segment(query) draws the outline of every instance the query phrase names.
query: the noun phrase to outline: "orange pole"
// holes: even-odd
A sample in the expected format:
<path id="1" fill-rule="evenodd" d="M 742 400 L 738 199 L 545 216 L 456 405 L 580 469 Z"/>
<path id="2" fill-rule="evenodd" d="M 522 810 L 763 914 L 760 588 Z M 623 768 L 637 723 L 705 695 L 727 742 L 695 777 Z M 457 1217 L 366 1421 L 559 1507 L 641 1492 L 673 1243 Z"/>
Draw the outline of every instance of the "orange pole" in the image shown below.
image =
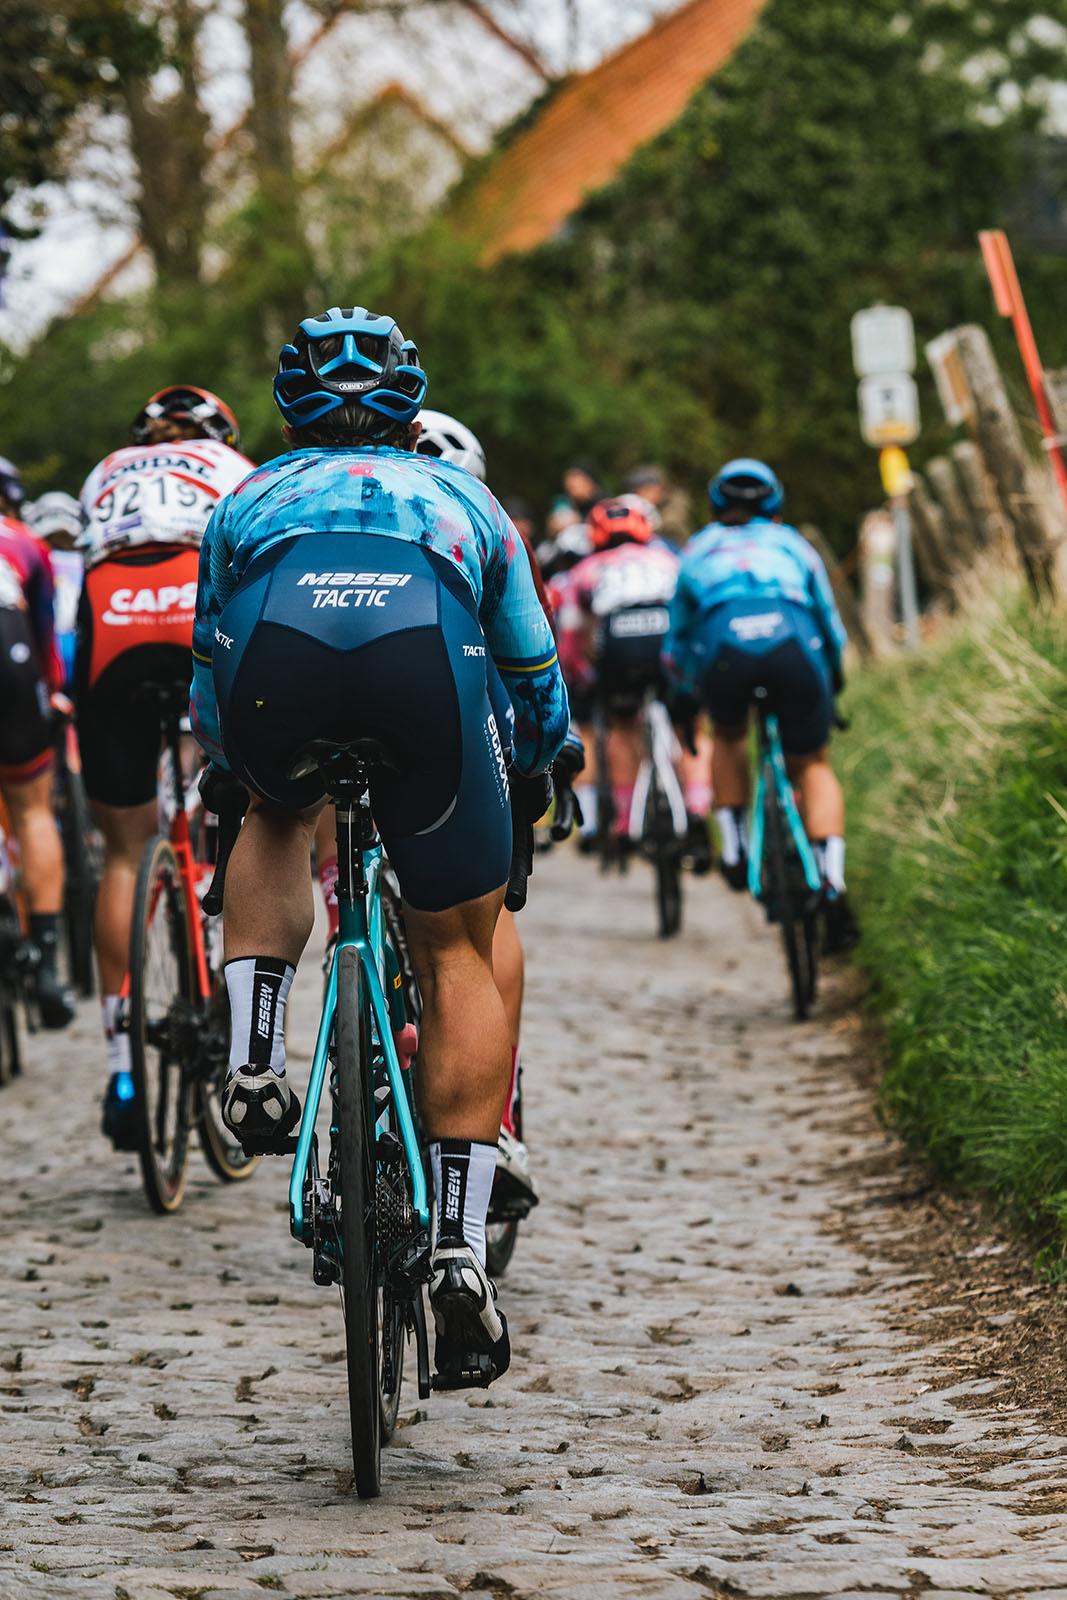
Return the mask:
<path id="1" fill-rule="evenodd" d="M 1067 465 L 1064 460 L 1062 446 L 1048 400 L 1043 369 L 1008 240 L 1003 230 L 984 230 L 978 235 L 987 272 L 992 286 L 996 308 L 1000 315 L 1012 319 L 1018 346 L 1044 434 L 1044 441 L 1064 504 L 1067 511 Z"/>

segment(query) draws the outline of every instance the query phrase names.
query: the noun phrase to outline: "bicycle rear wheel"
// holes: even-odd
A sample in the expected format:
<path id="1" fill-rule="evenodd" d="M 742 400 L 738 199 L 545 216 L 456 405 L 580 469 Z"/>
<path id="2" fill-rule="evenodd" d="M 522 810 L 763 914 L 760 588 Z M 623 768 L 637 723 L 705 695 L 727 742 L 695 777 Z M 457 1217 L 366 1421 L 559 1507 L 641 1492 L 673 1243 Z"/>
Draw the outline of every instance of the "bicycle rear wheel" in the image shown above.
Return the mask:
<path id="1" fill-rule="evenodd" d="M 15 997 L 7 981 L 0 981 L 0 1087 L 22 1072 Z"/>
<path id="2" fill-rule="evenodd" d="M 676 834 L 669 801 L 653 768 L 647 801 L 648 833 L 656 882 L 656 898 L 659 938 L 675 937 L 680 930 L 682 917 L 681 844 Z"/>
<path id="3" fill-rule="evenodd" d="M 135 1089 L 134 1103 L 139 1123 L 139 1155 L 146 1194 L 152 1208 L 161 1213 L 175 1211 L 182 1201 L 186 1178 L 192 1105 L 193 1082 L 183 1059 L 195 1013 L 186 904 L 177 859 L 169 841 L 159 836 L 146 846 L 139 868 L 135 894 L 130 953 L 130 1007 L 131 1065 Z"/>
<path id="4" fill-rule="evenodd" d="M 71 769 L 64 756 L 57 765 L 56 810 L 60 825 L 64 856 L 64 919 L 70 981 L 80 994 L 87 997 L 94 992 L 93 925 L 96 896 L 101 866 L 99 839 L 93 826 L 81 773 Z"/>
<path id="5" fill-rule="evenodd" d="M 356 1491 L 362 1499 L 378 1496 L 381 1485 L 382 1402 L 380 1383 L 379 1326 L 380 1306 L 376 1277 L 376 1166 L 373 1125 L 370 1109 L 370 1031 L 363 993 L 363 978 L 357 951 L 345 945 L 338 954 L 336 1033 L 337 1110 L 340 1168 L 342 1273 L 352 1454 Z"/>
<path id="6" fill-rule="evenodd" d="M 805 884 L 802 895 L 795 882 L 798 871 L 803 881 L 803 873 L 775 784 L 773 770 L 767 772 L 764 812 L 766 874 L 763 893 L 767 905 L 776 909 L 790 976 L 794 1015 L 797 1020 L 806 1020 L 815 992 L 815 954 L 814 917 L 805 904 L 810 897 Z"/>

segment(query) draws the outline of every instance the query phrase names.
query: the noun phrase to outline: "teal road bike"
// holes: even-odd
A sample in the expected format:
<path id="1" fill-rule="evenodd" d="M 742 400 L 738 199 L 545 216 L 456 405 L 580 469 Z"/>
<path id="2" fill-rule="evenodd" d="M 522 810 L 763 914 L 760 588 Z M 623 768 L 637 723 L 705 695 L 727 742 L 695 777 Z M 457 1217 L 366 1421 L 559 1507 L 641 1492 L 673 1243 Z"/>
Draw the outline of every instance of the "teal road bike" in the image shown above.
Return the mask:
<path id="1" fill-rule="evenodd" d="M 256 1153 L 295 1153 L 289 1190 L 291 1235 L 312 1251 L 314 1282 L 339 1287 L 343 1304 L 354 1483 L 360 1498 L 374 1498 L 381 1489 L 381 1449 L 396 1425 L 407 1341 L 414 1338 L 419 1398 L 431 1393 L 424 1287 L 432 1275 L 428 1168 L 418 1126 L 411 1070 L 401 1070 L 392 1034 L 417 1017 L 417 994 L 404 937 L 399 897 L 371 815 L 368 787 L 371 770 L 388 762 L 386 750 L 375 741 L 363 739 L 341 744 L 318 740 L 306 746 L 289 776 L 296 778 L 318 770 L 337 815 L 339 935 L 328 977 L 302 1119 L 297 1134 L 261 1147 Z M 328 1142 L 324 1161 L 320 1129 Z"/>
<path id="2" fill-rule="evenodd" d="M 789 972 L 795 1018 L 803 1021 L 808 1015 L 816 994 L 819 935 L 818 915 L 822 900 L 822 879 L 800 815 L 782 749 L 777 717 L 769 709 L 766 689 L 755 690 L 757 721 L 756 746 L 756 779 L 749 838 L 748 887 L 753 896 L 763 905 L 769 921 L 779 924 Z"/>

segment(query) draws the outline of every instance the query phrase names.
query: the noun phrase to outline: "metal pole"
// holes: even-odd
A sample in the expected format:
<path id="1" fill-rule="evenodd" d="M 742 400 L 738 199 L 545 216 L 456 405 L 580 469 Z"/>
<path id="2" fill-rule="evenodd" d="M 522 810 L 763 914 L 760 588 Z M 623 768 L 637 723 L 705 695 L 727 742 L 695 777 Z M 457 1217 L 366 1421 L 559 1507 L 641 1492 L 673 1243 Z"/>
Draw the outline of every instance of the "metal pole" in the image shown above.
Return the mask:
<path id="1" fill-rule="evenodd" d="M 896 563 L 898 575 L 900 604 L 906 644 L 909 649 L 917 650 L 920 644 L 917 593 L 912 547 L 911 519 L 906 496 L 895 496 L 892 505 L 896 545 Z"/>

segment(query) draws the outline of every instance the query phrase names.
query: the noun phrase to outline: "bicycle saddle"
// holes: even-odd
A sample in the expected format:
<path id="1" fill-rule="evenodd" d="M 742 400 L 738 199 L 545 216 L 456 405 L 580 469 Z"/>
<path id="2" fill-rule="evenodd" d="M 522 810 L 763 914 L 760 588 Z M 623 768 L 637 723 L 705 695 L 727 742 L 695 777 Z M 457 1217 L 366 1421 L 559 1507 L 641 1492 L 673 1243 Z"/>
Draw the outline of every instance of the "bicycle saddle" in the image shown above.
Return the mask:
<path id="1" fill-rule="evenodd" d="M 138 700 L 147 701 L 158 707 L 161 715 L 174 715 L 181 717 L 188 714 L 190 693 L 188 680 L 158 680 L 148 679 L 137 685 L 135 695 Z"/>
<path id="2" fill-rule="evenodd" d="M 329 789 L 330 782 L 354 780 L 366 774 L 369 769 L 384 766 L 398 771 L 398 765 L 388 748 L 378 739 L 366 737 L 347 741 L 315 739 L 302 746 L 286 774 L 290 781 L 305 777 L 316 771 L 320 772 Z"/>

